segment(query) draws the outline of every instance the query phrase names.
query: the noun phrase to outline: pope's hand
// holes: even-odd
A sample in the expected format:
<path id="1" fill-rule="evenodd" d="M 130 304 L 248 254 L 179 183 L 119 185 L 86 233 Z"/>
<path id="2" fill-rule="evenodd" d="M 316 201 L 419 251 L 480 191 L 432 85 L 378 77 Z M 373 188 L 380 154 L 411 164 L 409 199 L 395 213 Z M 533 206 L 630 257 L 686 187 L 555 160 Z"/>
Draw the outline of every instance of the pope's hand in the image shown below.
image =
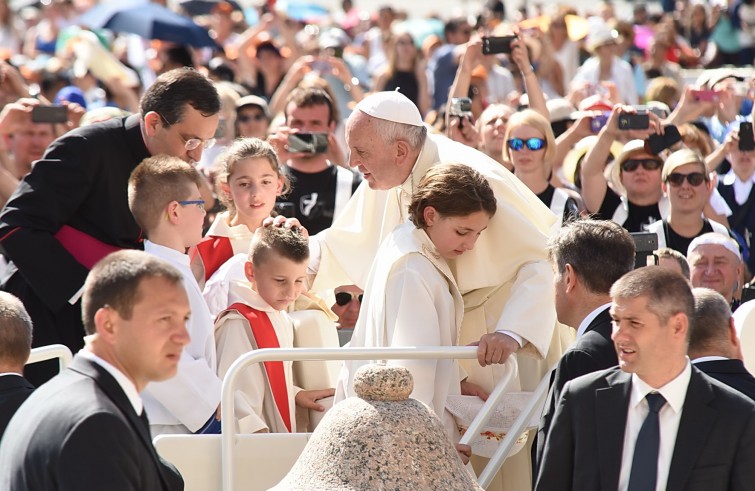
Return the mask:
<path id="1" fill-rule="evenodd" d="M 478 346 L 477 355 L 479 364 L 483 367 L 494 364 L 501 364 L 505 363 L 509 356 L 518 350 L 519 346 L 518 342 L 508 335 L 499 332 L 495 332 L 490 334 L 486 334 L 481 337 L 479 342 L 469 344 Z"/>

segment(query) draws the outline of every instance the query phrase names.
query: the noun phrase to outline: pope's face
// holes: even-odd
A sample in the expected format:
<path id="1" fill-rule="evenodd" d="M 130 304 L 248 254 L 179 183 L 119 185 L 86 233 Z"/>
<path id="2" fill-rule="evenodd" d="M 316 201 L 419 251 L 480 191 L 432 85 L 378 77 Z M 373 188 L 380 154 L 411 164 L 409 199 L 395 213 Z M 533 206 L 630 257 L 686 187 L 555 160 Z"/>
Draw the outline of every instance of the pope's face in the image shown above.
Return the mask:
<path id="1" fill-rule="evenodd" d="M 370 188 L 376 190 L 386 190 L 401 185 L 407 178 L 415 162 L 400 166 L 398 155 L 398 142 L 385 142 L 377 127 L 377 120 L 357 110 L 352 113 L 347 122 L 346 129 L 346 140 L 349 151 L 349 166 L 357 169 L 362 173 Z"/>

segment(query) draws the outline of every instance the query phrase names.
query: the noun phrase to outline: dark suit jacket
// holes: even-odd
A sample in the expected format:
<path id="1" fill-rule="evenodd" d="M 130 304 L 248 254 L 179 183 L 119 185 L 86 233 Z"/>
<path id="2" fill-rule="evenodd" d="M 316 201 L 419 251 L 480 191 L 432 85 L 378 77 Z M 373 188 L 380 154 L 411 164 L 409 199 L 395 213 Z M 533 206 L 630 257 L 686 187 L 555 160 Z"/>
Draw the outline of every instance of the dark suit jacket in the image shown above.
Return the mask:
<path id="1" fill-rule="evenodd" d="M 536 485 L 538 491 L 568 490 L 581 491 L 615 490 L 618 486 L 631 385 L 631 374 L 622 372 L 618 367 L 577 378 L 565 386 L 548 435 Z M 692 373 L 681 418 L 667 483 L 667 491 L 737 491 L 753 490 L 755 475 L 755 404 L 743 395 L 708 377 L 692 366 Z"/>
<path id="2" fill-rule="evenodd" d="M 13 374 L 9 374 L 0 376 L 0 439 L 2 438 L 8 423 L 19 407 L 28 397 L 34 391 L 34 386 L 21 376 Z"/>
<path id="3" fill-rule="evenodd" d="M 0 490 L 89 490 L 170 491 L 183 489 L 183 482 L 178 472 L 159 458 L 152 444 L 147 426 L 137 415 L 128 398 L 116 381 L 106 370 L 85 358 L 76 356 L 68 369 L 35 391 L 21 407 L 9 424 L 5 437 L 0 444 Z"/>
<path id="4" fill-rule="evenodd" d="M 81 321 L 80 303 L 72 307 L 68 302 L 81 288 L 88 272 L 53 236 L 65 224 L 110 245 L 125 248 L 139 248 L 140 230 L 129 211 L 127 197 L 127 182 L 131 172 L 149 154 L 141 136 L 138 114 L 77 129 L 68 133 L 51 144 L 42 159 L 36 162 L 31 173 L 23 179 L 0 214 L 0 250 L 12 263 L 2 282 L 2 289 L 20 297 L 34 323 L 33 347 L 59 343 L 66 344 L 75 354 L 83 345 L 84 330 Z M 43 379 L 33 376 L 30 381 L 38 385 L 57 372 L 53 371 Z"/>
<path id="5" fill-rule="evenodd" d="M 614 344 L 611 339 L 612 329 L 611 316 L 607 308 L 596 316 L 588 326 L 585 332 L 561 358 L 552 374 L 551 384 L 538 431 L 536 443 L 536 452 L 533 464 L 536 476 L 537 466 L 541 459 L 546 438 L 562 389 L 567 382 L 581 376 L 618 365 L 618 360 Z"/>
<path id="6" fill-rule="evenodd" d="M 755 400 L 755 378 L 747 370 L 741 360 L 732 359 L 726 360 L 718 360 L 695 363 L 694 366 L 709 376 L 738 391 Z"/>

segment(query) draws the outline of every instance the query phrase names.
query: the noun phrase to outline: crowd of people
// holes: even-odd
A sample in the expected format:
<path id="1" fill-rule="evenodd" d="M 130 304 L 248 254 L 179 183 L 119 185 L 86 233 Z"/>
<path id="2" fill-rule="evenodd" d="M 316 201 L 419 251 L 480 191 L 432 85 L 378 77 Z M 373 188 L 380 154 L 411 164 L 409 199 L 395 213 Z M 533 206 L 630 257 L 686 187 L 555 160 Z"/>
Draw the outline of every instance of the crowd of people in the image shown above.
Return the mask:
<path id="1" fill-rule="evenodd" d="M 387 5 L 370 12 L 345 0 L 339 13 L 302 20 L 268 4 L 248 10 L 221 0 L 193 18 L 207 28 L 218 46 L 200 49 L 88 28 L 81 16 L 94 2 L 59 0 L 14 11 L 0 0 L 0 47 L 8 51 L 0 66 L 0 203 L 0 287 L 0 389 L 0 431 L 11 421 L 0 444 L 0 484 L 11 489 L 111 487 L 114 480 L 127 489 L 182 489 L 178 472 L 156 454 L 149 440 L 160 434 L 218 434 L 226 424 L 243 433 L 308 431 L 317 423 L 311 416 L 354 394 L 353 378 L 361 362 L 344 363 L 338 381 L 300 381 L 292 362 L 268 362 L 247 368 L 234 392 L 235 421 L 221 421 L 220 393 L 223 377 L 238 357 L 254 349 L 303 346 L 298 330 L 337 330 L 355 347 L 477 345 L 478 360 L 399 360 L 414 376 L 413 396 L 434 411 L 463 462 L 479 471 L 487 461 L 459 442 L 459 424 L 445 406 L 449 394 L 488 398 L 513 356 L 519 368 L 510 390 L 531 391 L 544 376 L 551 380 L 539 432 L 531 432 L 531 450 L 508 458 L 490 489 L 748 489 L 755 455 L 755 380 L 746 369 L 731 313 L 750 298 L 755 255 L 750 246 L 755 222 L 754 42 L 755 10 L 746 0 L 722 6 L 686 2 L 634 5 L 632 19 L 619 19 L 607 1 L 584 13 L 565 7 L 508 13 L 502 1 L 490 1 L 477 16 L 442 17 L 440 31 L 416 30 L 407 15 Z M 61 343 L 77 353 L 71 367 L 58 376 L 55 363 L 25 365 L 31 347 Z"/>

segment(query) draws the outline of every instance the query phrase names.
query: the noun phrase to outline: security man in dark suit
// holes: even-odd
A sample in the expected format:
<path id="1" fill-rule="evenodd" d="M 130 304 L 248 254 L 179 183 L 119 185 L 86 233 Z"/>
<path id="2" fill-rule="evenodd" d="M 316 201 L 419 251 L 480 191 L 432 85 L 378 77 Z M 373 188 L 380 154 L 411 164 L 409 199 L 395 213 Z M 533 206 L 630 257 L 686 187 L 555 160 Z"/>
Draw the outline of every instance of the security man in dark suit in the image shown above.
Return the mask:
<path id="1" fill-rule="evenodd" d="M 668 491 L 750 491 L 755 480 L 755 405 L 750 399 L 704 374 L 692 366 L 687 355 L 691 318 L 694 314 L 694 298 L 688 281 L 676 272 L 651 266 L 631 271 L 611 287 L 611 314 L 614 324 L 612 336 L 618 355 L 619 367 L 589 374 L 568 382 L 562 391 L 545 445 L 536 485 L 536 491 L 574 490 L 583 491 L 615 490 L 624 491 L 664 489 Z"/>
<path id="2" fill-rule="evenodd" d="M 689 356 L 694 366 L 711 377 L 741 392 L 755 401 L 755 378 L 746 369 L 742 360 L 742 352 L 736 329 L 729 305 L 724 297 L 716 291 L 706 288 L 694 288 L 693 293 L 695 300 L 695 311 L 690 338 Z"/>
<path id="3" fill-rule="evenodd" d="M 633 269 L 635 260 L 635 246 L 632 238 L 624 228 L 614 222 L 585 219 L 565 224 L 550 240 L 548 246 L 549 255 L 556 277 L 555 293 L 558 321 L 577 329 L 577 339 L 574 345 L 563 355 L 551 376 L 551 383 L 535 445 L 536 453 L 533 458 L 535 472 L 560 394 L 566 382 L 580 376 L 618 365 L 617 355 L 611 337 L 612 327 L 609 313 L 610 301 L 609 291 L 614 282 Z"/>
<path id="4" fill-rule="evenodd" d="M 186 322 L 190 314 L 189 301 L 183 285 L 181 273 L 165 261 L 143 252 L 129 250 L 112 253 L 96 265 L 87 277 L 82 303 L 84 325 L 88 334 L 85 348 L 80 351 L 67 369 L 34 392 L 12 418 L 0 446 L 0 489 L 14 491 L 89 490 L 170 491 L 183 489 L 183 481 L 175 468 L 161 460 L 152 445 L 147 420 L 139 394 L 149 382 L 165 380 L 174 376 L 184 347 L 189 341 Z"/>
<path id="5" fill-rule="evenodd" d="M 96 262 L 109 253 L 122 248 L 141 248 L 142 235 L 128 208 L 127 183 L 132 170 L 149 155 L 166 154 L 188 161 L 199 161 L 203 149 L 213 145 L 220 105 L 216 89 L 209 79 L 195 70 L 183 68 L 164 73 L 145 91 L 140 103 L 140 113 L 72 130 L 51 144 L 43 157 L 24 178 L 0 214 L 0 251 L 12 262 L 4 278 L 0 278 L 0 287 L 20 298 L 34 321 L 34 347 L 62 343 L 76 353 L 83 345 L 80 300 L 81 292 L 87 273 Z M 34 364 L 26 373 L 31 382 L 39 385 L 58 372 L 55 364 Z"/>
<path id="6" fill-rule="evenodd" d="M 6 426 L 19 407 L 34 390 L 34 386 L 27 381 L 22 375 L 24 367 L 30 355 L 32 336 L 32 324 L 29 316 L 20 300 L 11 294 L 4 292 L 0 292 L 0 440 L 4 434 Z"/>

